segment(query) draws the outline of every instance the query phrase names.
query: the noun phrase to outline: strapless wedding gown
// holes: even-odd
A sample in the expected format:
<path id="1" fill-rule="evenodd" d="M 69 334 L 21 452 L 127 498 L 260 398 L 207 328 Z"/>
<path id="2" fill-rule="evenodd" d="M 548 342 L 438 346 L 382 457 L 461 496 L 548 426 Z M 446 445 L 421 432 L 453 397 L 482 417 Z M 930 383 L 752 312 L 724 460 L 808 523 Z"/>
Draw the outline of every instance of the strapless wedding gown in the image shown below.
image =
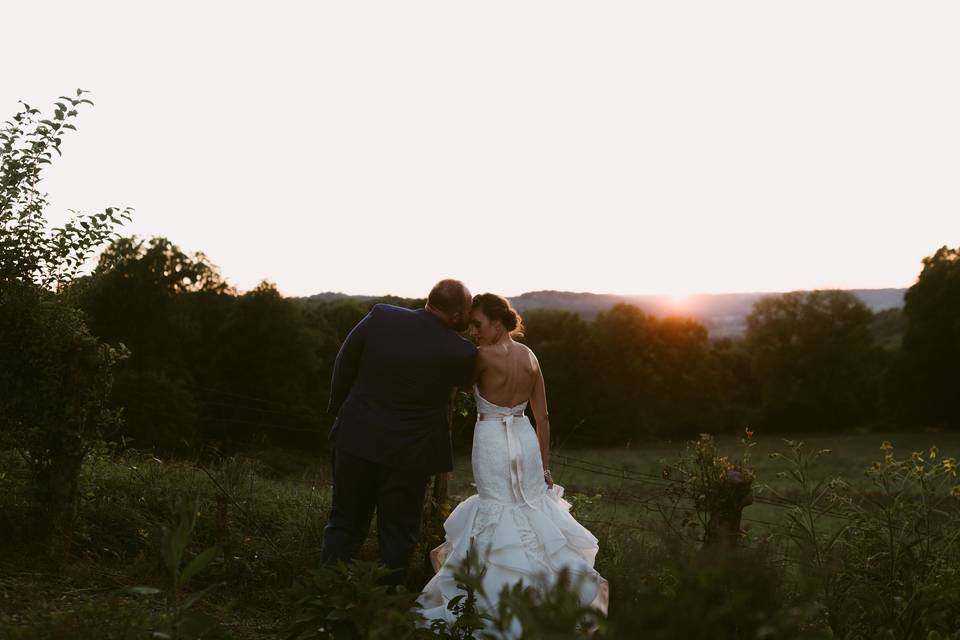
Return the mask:
<path id="1" fill-rule="evenodd" d="M 556 484 L 549 490 L 543 478 L 543 467 L 537 435 L 530 421 L 524 414 L 527 402 L 513 407 L 502 407 L 484 400 L 475 384 L 474 390 L 478 414 L 473 440 L 472 467 L 478 493 L 459 503 L 445 522 L 445 542 L 430 552 L 435 574 L 418 598 L 424 618 L 454 620 L 446 605 L 453 598 L 462 594 L 452 574 L 463 561 L 473 539 L 486 568 L 483 583 L 487 600 L 478 602 L 478 606 L 494 611 L 502 587 L 523 580 L 524 584 L 534 586 L 553 585 L 561 567 L 568 567 L 575 586 L 579 584 L 581 604 L 591 604 L 606 613 L 609 584 L 593 568 L 599 540 L 569 514 L 570 505 L 563 497 L 563 488 Z"/>

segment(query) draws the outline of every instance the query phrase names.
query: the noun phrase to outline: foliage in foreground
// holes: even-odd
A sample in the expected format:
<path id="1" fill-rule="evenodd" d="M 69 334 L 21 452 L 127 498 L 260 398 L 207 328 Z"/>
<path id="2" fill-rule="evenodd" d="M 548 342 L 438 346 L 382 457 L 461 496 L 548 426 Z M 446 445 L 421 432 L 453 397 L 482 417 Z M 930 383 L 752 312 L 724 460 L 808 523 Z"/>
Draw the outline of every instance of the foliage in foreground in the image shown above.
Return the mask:
<path id="1" fill-rule="evenodd" d="M 208 547 L 182 566 L 185 554 L 196 524 L 198 509 L 198 499 L 183 501 L 179 506 L 179 521 L 172 527 L 164 527 L 161 549 L 162 558 L 170 579 L 170 587 L 167 600 L 168 604 L 162 623 L 153 632 L 152 637 L 162 640 L 176 640 L 225 639 L 230 637 L 214 619 L 193 607 L 212 590 L 223 586 L 224 582 L 216 582 L 185 596 L 181 594 L 183 590 L 221 554 L 221 548 L 214 546 Z M 129 593 L 149 596 L 163 593 L 160 589 L 148 586 L 135 586 L 125 589 Z"/>
<path id="2" fill-rule="evenodd" d="M 639 566 L 617 578 L 610 618 L 578 601 L 578 586 L 564 573 L 551 588 L 539 589 L 521 583 L 501 591 L 494 611 L 478 608 L 483 595 L 480 565 L 466 561 L 455 575 L 463 593 L 448 604 L 456 622 L 423 621 L 415 606 L 416 593 L 402 592 L 391 594 L 377 582 L 388 570 L 374 563 L 363 562 L 320 568 L 298 583 L 294 593 L 296 610 L 287 640 L 386 638 L 430 638 L 466 640 L 485 640 L 509 631 L 524 639 L 606 639 L 635 638 L 639 629 L 645 638 L 656 640 L 747 640 L 812 640 L 829 637 L 822 631 L 807 630 L 818 611 L 812 603 L 786 603 L 778 574 L 753 553 L 733 556 L 662 557 L 654 578 L 638 584 L 637 577 L 647 571 Z"/>
<path id="3" fill-rule="evenodd" d="M 597 567 L 611 584 L 610 617 L 596 620 L 595 638 L 633 638 L 641 628 L 647 638 L 816 640 L 829 637 L 856 640 L 889 637 L 913 640 L 956 639 L 960 622 L 960 586 L 957 579 L 960 502 L 956 461 L 933 447 L 898 457 L 888 442 L 861 487 L 839 481 L 823 472 L 828 451 L 808 452 L 804 443 L 792 442 L 774 459 L 786 477 L 760 499 L 784 506 L 771 528 L 740 537 L 738 549 L 700 550 L 709 520 L 689 517 L 690 510 L 708 511 L 717 483 L 725 483 L 732 466 L 762 481 L 747 459 L 735 465 L 711 440 L 700 440 L 681 461 L 693 475 L 679 484 L 677 520 L 664 519 L 652 535 L 636 533 L 626 526 L 594 529 L 602 538 Z M 458 624 L 416 626 L 415 593 L 390 593 L 378 584 L 384 570 L 363 562 L 338 569 L 321 569 L 302 580 L 293 598 L 295 638 L 428 637 L 482 639 L 488 628 L 522 619 L 528 637 L 577 638 L 576 624 L 583 614 L 563 590 L 541 593 L 520 588 L 503 594 L 504 609 L 491 612 L 478 611 L 469 567 L 458 576 L 465 597 L 454 604 Z M 213 484 L 193 467 L 150 459 L 129 459 L 126 451 L 119 466 L 99 459 L 90 480 L 92 492 L 84 518 L 103 521 L 82 523 L 92 540 L 105 541 L 103 534 L 124 521 L 108 518 L 148 511 L 128 532 L 135 537 L 149 519 L 177 522 L 176 495 Z M 295 500 L 296 485 L 259 478 L 256 469 L 244 463 L 227 461 L 211 471 L 243 506 L 230 516 L 235 536 L 245 540 L 267 524 L 284 552 L 295 556 L 293 568 L 313 564 L 326 503 L 301 501 L 314 490 L 302 489 Z M 234 594 L 256 583 L 260 593 L 289 584 L 292 573 L 271 577 L 274 565 L 259 559 L 239 573 L 228 572 L 218 558 L 211 560 L 204 585 L 225 579 Z M 204 494 L 188 556 L 201 556 L 205 547 L 222 542 L 217 529 L 215 493 Z M 96 613 L 110 629 L 142 628 L 146 618 L 130 608 L 122 620 L 120 609 Z M 298 517 L 306 510 L 319 529 L 301 548 Z M 151 532 L 136 555 L 164 557 Z M 71 617 L 37 622 L 34 629 L 66 628 Z M 269 551 L 261 538 L 235 548 L 242 558 L 249 548 Z M 686 516 L 688 533 L 676 535 Z M 163 620 L 148 623 L 157 631 Z"/>
<path id="4" fill-rule="evenodd" d="M 896 458 L 892 443 L 882 442 L 883 460 L 873 463 L 865 472 L 872 486 L 864 491 L 839 478 L 815 477 L 815 460 L 830 451 L 808 452 L 802 442 L 789 441 L 787 454 L 772 454 L 786 461 L 785 476 L 795 482 L 797 492 L 772 492 L 790 506 L 785 532 L 794 545 L 794 557 L 800 568 L 802 584 L 814 594 L 835 637 L 852 639 L 889 637 L 905 640 L 923 640 L 929 638 L 960 638 L 960 486 L 957 482 L 957 461 L 951 457 L 941 458 L 937 447 L 911 453 L 910 458 Z"/>

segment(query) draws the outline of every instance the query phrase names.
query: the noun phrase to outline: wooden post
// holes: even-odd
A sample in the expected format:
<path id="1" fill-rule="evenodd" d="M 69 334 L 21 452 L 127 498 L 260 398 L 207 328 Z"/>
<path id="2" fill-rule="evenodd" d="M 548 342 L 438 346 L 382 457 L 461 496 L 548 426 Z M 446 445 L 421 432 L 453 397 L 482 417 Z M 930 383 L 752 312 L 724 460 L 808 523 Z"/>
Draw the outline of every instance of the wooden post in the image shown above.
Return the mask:
<path id="1" fill-rule="evenodd" d="M 702 548 L 705 550 L 718 547 L 733 549 L 737 547 L 741 530 L 742 509 L 753 503 L 752 488 L 752 480 L 745 477 L 741 468 L 729 469 L 715 496 L 708 504 L 708 519 Z"/>

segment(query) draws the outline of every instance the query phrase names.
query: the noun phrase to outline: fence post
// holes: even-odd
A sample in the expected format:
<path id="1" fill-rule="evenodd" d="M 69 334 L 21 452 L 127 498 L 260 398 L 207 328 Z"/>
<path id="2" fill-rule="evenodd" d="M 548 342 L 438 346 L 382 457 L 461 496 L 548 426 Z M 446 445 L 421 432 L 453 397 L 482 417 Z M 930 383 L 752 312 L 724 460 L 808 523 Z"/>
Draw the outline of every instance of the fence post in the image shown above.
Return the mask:
<path id="1" fill-rule="evenodd" d="M 717 486 L 716 494 L 707 502 L 708 517 L 702 549 L 722 547 L 729 549 L 736 549 L 740 537 L 742 510 L 753 502 L 752 489 L 752 480 L 744 475 L 741 467 L 728 469 L 724 478 Z"/>
<path id="2" fill-rule="evenodd" d="M 216 530 L 215 535 L 218 543 L 221 547 L 224 559 L 224 573 L 231 579 L 236 579 L 238 575 L 238 565 L 234 557 L 235 549 L 228 497 L 221 493 L 216 496 Z"/>

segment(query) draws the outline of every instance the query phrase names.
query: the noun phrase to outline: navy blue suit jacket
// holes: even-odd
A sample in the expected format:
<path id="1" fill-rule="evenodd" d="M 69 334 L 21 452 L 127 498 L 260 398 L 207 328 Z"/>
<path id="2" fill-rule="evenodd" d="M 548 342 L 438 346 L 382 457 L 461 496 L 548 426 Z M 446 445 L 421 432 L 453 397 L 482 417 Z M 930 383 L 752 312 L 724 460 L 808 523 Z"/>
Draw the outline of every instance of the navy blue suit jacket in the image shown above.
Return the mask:
<path id="1" fill-rule="evenodd" d="M 350 332 L 339 351 L 334 368 L 328 412 L 337 416 L 332 432 L 336 448 L 361 458 L 396 468 L 431 474 L 452 470 L 452 454 L 447 414 L 452 388 L 471 386 L 477 350 L 474 345 L 448 328 L 436 317 L 425 309 L 412 310 L 385 304 L 377 304 Z"/>

